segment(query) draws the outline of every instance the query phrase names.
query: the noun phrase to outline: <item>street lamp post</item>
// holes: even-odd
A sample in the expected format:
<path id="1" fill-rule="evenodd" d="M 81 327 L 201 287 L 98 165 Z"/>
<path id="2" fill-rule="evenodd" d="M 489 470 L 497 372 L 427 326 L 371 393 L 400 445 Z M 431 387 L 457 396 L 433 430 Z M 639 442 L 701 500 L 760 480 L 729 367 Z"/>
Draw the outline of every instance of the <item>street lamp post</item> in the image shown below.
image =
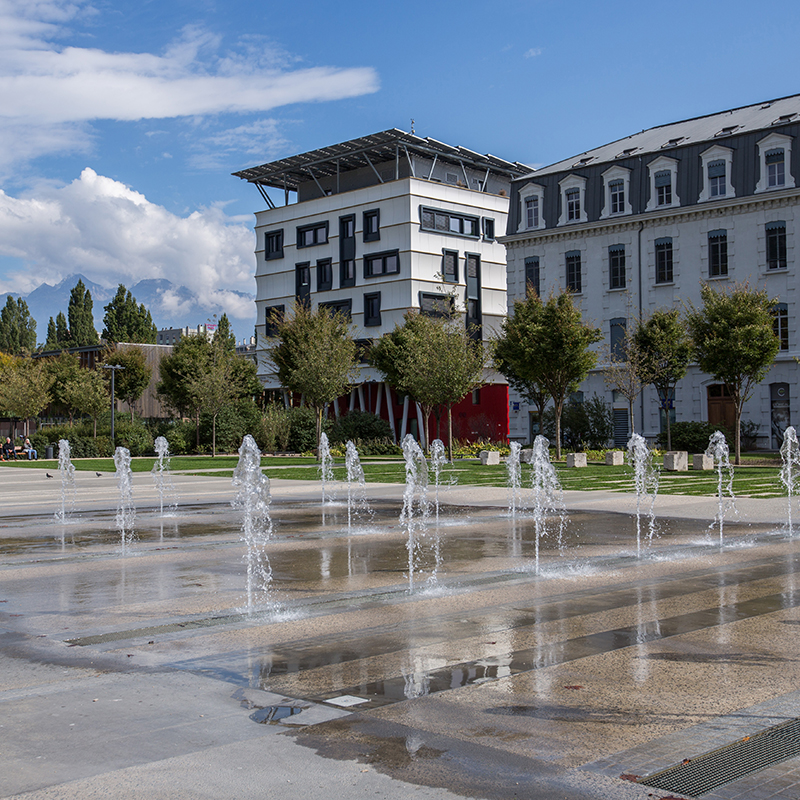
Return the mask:
<path id="1" fill-rule="evenodd" d="M 111 370 L 111 438 L 112 448 L 115 448 L 115 375 L 117 370 L 125 369 L 124 365 L 114 364 L 103 364 L 102 368 Z"/>

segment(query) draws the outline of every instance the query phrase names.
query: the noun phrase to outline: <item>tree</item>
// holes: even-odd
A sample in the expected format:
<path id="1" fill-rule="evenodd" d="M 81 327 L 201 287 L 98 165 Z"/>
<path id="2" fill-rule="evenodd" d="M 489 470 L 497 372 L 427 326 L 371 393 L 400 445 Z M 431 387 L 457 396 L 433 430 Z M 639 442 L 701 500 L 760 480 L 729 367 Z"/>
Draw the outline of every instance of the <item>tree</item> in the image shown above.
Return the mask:
<path id="1" fill-rule="evenodd" d="M 692 352 L 692 346 L 685 326 L 680 319 L 679 309 L 661 310 L 654 311 L 649 318 L 638 323 L 632 337 L 639 364 L 639 378 L 644 385 L 651 384 L 655 387 L 666 416 L 667 448 L 671 450 L 671 423 L 670 406 L 674 401 L 676 384 L 685 374 Z"/>
<path id="2" fill-rule="evenodd" d="M 24 435 L 28 435 L 28 420 L 36 416 L 49 404 L 51 397 L 49 392 L 53 379 L 48 375 L 40 359 L 20 358 L 5 367 L 0 378 L 0 407 L 8 416 L 24 420 Z"/>
<path id="3" fill-rule="evenodd" d="M 589 350 L 590 345 L 603 338 L 600 330 L 584 323 L 579 310 L 575 306 L 571 294 L 568 290 L 558 295 L 551 295 L 545 304 L 534 291 L 514 304 L 514 314 L 504 321 L 500 335 L 495 342 L 494 362 L 497 368 L 515 388 L 522 387 L 525 394 L 537 388 L 546 392 L 552 400 L 555 408 L 556 434 L 556 459 L 561 458 L 561 415 L 567 394 L 574 392 L 596 362 L 596 354 Z"/>
<path id="4" fill-rule="evenodd" d="M 157 329 L 153 321 L 149 310 L 142 304 L 137 305 L 136 301 L 132 294 L 123 284 L 119 284 L 117 292 L 111 302 L 105 306 L 104 326 L 102 337 L 111 343 L 125 342 L 136 343 L 156 343 Z"/>
<path id="5" fill-rule="evenodd" d="M 230 352 L 235 352 L 236 342 L 235 334 L 233 334 L 227 314 L 223 313 L 221 317 L 219 318 L 213 340 L 214 341 L 223 345 L 226 350 Z"/>
<path id="6" fill-rule="evenodd" d="M 7 295 L 7 302 L 0 313 L 0 350 L 12 355 L 30 354 L 36 348 L 36 322 L 30 315 L 29 309 L 25 300 L 21 298 L 14 299 L 11 295 Z"/>
<path id="7" fill-rule="evenodd" d="M 316 413 L 316 439 L 319 444 L 322 427 L 322 416 L 325 406 L 350 391 L 358 376 L 358 349 L 349 318 L 323 306 L 313 311 L 304 304 L 296 303 L 291 316 L 273 319 L 276 329 L 276 342 L 270 351 L 278 377 L 283 387 L 304 397 L 305 401 Z"/>
<path id="8" fill-rule="evenodd" d="M 74 344 L 71 337 L 67 319 L 63 312 L 58 312 L 55 323 L 56 329 L 56 346 L 62 348 L 67 348 L 73 346 Z"/>
<path id="9" fill-rule="evenodd" d="M 109 393 L 106 381 L 100 370 L 82 369 L 65 384 L 63 394 L 66 403 L 70 409 L 75 409 L 81 413 L 89 415 L 93 421 L 93 437 L 97 437 L 97 418 L 109 408 Z"/>
<path id="10" fill-rule="evenodd" d="M 458 315 L 429 316 L 413 311 L 406 313 L 403 325 L 398 325 L 392 332 L 381 337 L 371 350 L 370 362 L 384 373 L 388 382 L 396 389 L 413 397 L 423 410 L 425 447 L 430 447 L 429 418 L 431 411 L 435 414 L 439 429 L 441 411 L 446 409 L 448 414 L 448 438 L 449 456 L 452 460 L 452 407 L 471 391 L 482 384 L 486 357 L 482 343 L 473 339 Z"/>
<path id="11" fill-rule="evenodd" d="M 641 373 L 642 369 L 640 352 L 632 337 L 626 330 L 616 351 L 611 347 L 604 349 L 604 358 L 606 365 L 603 370 L 605 383 L 611 389 L 617 392 L 628 401 L 628 408 L 631 427 L 631 432 L 635 433 L 635 426 L 633 408 L 636 399 L 641 393 L 644 385 L 641 379 Z"/>
<path id="12" fill-rule="evenodd" d="M 45 350 L 55 349 L 57 346 L 57 331 L 56 324 L 52 316 L 50 316 L 47 328 L 47 335 L 45 345 Z"/>
<path id="13" fill-rule="evenodd" d="M 145 354 L 139 346 L 108 351 L 103 360 L 103 364 L 114 365 L 119 365 L 124 368 L 117 371 L 115 378 L 115 395 L 129 404 L 132 422 L 134 417 L 134 406 L 137 400 L 142 396 L 150 381 L 152 370 L 147 364 Z M 105 373 L 111 370 L 104 370 Z"/>
<path id="14" fill-rule="evenodd" d="M 81 279 L 71 291 L 68 307 L 69 337 L 74 346 L 80 347 L 99 343 L 99 337 L 94 327 L 93 312 L 93 303 L 90 291 L 85 286 Z"/>
<path id="15" fill-rule="evenodd" d="M 47 373 L 52 377 L 53 381 L 51 388 L 52 401 L 65 407 L 68 411 L 70 418 L 70 425 L 72 425 L 76 407 L 70 404 L 65 391 L 67 384 L 74 380 L 82 370 L 78 355 L 62 351 L 59 356 L 45 359 L 44 367 Z"/>
<path id="16" fill-rule="evenodd" d="M 724 383 L 734 401 L 735 415 L 735 464 L 740 464 L 741 442 L 741 417 L 744 404 L 752 395 L 756 385 L 763 380 L 780 348 L 780 342 L 773 329 L 773 310 L 776 300 L 770 298 L 765 290 L 759 291 L 751 290 L 747 284 L 738 284 L 729 291 L 712 289 L 707 283 L 701 286 L 702 309 L 691 308 L 687 321 L 694 347 L 695 356 L 701 369 Z"/>

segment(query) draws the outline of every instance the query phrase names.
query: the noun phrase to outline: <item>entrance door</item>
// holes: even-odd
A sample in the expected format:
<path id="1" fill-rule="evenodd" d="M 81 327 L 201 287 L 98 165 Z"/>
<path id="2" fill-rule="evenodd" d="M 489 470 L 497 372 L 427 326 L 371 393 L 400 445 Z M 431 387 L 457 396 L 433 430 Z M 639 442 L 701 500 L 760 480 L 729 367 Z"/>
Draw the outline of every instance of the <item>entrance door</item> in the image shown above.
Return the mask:
<path id="1" fill-rule="evenodd" d="M 707 387 L 708 415 L 708 420 L 711 425 L 717 425 L 722 426 L 733 432 L 735 425 L 735 404 L 727 388 L 724 384 L 712 384 Z"/>

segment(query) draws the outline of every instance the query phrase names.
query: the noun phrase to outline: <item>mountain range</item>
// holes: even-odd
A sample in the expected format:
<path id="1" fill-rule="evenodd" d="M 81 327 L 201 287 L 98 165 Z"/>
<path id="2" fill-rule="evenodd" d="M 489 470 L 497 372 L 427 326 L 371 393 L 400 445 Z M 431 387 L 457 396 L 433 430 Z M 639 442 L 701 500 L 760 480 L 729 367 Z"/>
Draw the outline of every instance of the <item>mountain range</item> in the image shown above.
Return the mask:
<path id="1" fill-rule="evenodd" d="M 212 308 L 200 304 L 193 292 L 185 286 L 178 286 L 165 279 L 146 279 L 128 287 L 137 302 L 150 310 L 153 321 L 158 329 L 168 328 L 193 327 L 212 321 L 212 315 L 220 316 L 227 311 L 224 307 Z M 66 315 L 71 290 L 81 279 L 92 296 L 95 326 L 99 334 L 103 329 L 104 306 L 112 300 L 117 291 L 116 287 L 109 289 L 93 282 L 79 274 L 73 274 L 54 286 L 44 283 L 26 295 L 10 292 L 5 294 L 16 298 L 20 297 L 26 300 L 30 312 L 37 324 L 37 341 L 45 342 L 49 317 L 55 318 L 60 311 Z M 255 323 L 255 306 L 253 294 L 230 291 L 242 298 L 253 301 L 253 319 L 236 318 L 229 313 L 229 318 L 237 340 L 252 337 Z M 5 305 L 5 297 L 0 295 L 0 306 Z"/>

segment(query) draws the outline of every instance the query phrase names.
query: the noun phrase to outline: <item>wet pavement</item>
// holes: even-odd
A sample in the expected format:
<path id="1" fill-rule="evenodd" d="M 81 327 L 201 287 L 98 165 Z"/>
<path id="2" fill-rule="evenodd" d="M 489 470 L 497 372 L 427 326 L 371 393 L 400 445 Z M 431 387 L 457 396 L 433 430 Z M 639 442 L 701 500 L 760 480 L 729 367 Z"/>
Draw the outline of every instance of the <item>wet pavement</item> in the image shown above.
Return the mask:
<path id="1" fill-rule="evenodd" d="M 369 487 L 376 513 L 349 526 L 343 504 L 320 508 L 317 485 L 273 479 L 273 536 L 267 548 L 274 581 L 264 605 L 245 609 L 244 552 L 229 479 L 176 477 L 179 508 L 160 518 L 150 476 L 135 476 L 136 542 L 123 550 L 114 527 L 114 476 L 78 475 L 78 501 L 68 522 L 56 524 L 57 480 L 5 469 L 0 473 L 11 509 L 0 529 L 0 797 L 112 798 L 415 797 L 659 798 L 682 795 L 633 781 L 799 716 L 800 540 L 778 526 L 786 501 L 740 501 L 740 519 L 726 522 L 722 541 L 709 525 L 717 509 L 713 498 L 667 498 L 656 536 L 637 549 L 631 497 L 601 493 L 567 493 L 568 521 L 561 538 L 551 523 L 536 563 L 536 529 L 528 513 L 508 517 L 504 490 L 457 488 L 444 493 L 440 519 L 420 532 L 411 591 L 405 531 L 399 522 L 402 486 Z M 800 797 L 800 761 L 793 757 L 707 792 L 703 797 Z"/>

